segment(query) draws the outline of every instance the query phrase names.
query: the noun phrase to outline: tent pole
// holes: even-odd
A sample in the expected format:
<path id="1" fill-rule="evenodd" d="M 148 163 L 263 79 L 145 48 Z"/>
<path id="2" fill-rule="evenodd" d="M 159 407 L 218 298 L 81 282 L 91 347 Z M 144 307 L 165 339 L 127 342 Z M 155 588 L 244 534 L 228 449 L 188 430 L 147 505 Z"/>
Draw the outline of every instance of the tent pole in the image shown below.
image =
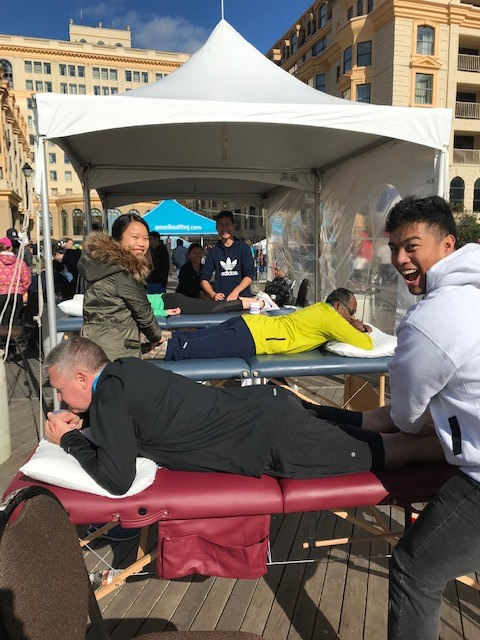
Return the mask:
<path id="1" fill-rule="evenodd" d="M 39 150 L 37 161 L 40 170 L 41 180 L 42 223 L 43 235 L 43 249 L 45 264 L 47 307 L 48 326 L 50 345 L 51 350 L 57 343 L 57 332 L 56 313 L 55 294 L 53 272 L 53 262 L 50 223 L 48 189 L 48 183 L 46 169 L 46 141 L 44 136 L 39 136 Z M 54 393 L 54 409 L 59 409 L 59 402 Z"/>
<path id="2" fill-rule="evenodd" d="M 85 209 L 85 219 L 86 223 L 84 237 L 89 234 L 92 230 L 91 206 L 90 195 L 89 183 L 87 174 L 85 169 L 82 170 L 83 176 L 83 194 Z"/>
<path id="3" fill-rule="evenodd" d="M 436 150 L 435 159 L 435 171 L 436 193 L 439 197 L 446 198 L 449 196 L 446 192 L 445 186 L 447 182 L 446 178 L 448 170 L 448 166 L 447 155 L 446 149 Z"/>
<path id="4" fill-rule="evenodd" d="M 320 254 L 320 233 L 321 225 L 320 196 L 320 180 L 319 180 L 318 171 L 315 177 L 315 254 L 314 286 L 315 296 L 315 302 L 321 299 L 320 296 L 320 281 L 319 276 Z"/>

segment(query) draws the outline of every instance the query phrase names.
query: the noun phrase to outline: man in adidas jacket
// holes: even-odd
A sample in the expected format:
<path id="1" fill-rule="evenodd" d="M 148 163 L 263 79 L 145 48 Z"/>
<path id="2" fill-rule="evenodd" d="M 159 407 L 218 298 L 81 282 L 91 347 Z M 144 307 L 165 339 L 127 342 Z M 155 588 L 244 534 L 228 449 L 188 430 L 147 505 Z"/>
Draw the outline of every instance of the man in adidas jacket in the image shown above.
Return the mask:
<path id="1" fill-rule="evenodd" d="M 389 368 L 391 392 L 391 425 L 408 434 L 426 434 L 429 411 L 448 463 L 458 466 L 458 473 L 446 483 L 397 545 L 390 566 L 390 595 L 389 640 L 439 640 L 441 595 L 448 581 L 480 568 L 480 332 L 477 324 L 480 313 L 480 246 L 471 243 L 455 251 L 457 235 L 454 219 L 447 202 L 437 196 L 423 199 L 405 198 L 392 209 L 386 223 L 393 264 L 404 280 L 410 292 L 425 297 L 407 311 L 398 328 L 398 346 Z"/>
<path id="2" fill-rule="evenodd" d="M 207 254 L 200 273 L 201 285 L 207 297 L 213 300 L 236 300 L 240 297 L 253 297 L 250 289 L 255 273 L 253 257 L 249 247 L 244 241 L 234 236 L 235 227 L 233 215 L 230 211 L 222 211 L 217 215 L 216 225 L 220 238 L 218 242 Z M 209 282 L 215 272 L 214 289 Z"/>

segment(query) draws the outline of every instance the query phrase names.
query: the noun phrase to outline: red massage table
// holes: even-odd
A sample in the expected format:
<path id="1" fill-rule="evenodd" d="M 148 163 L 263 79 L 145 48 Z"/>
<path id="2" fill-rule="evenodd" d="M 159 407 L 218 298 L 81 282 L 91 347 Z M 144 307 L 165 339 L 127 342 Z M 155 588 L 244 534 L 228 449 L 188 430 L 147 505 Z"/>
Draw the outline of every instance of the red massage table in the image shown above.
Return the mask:
<path id="1" fill-rule="evenodd" d="M 163 468 L 158 470 L 154 484 L 135 496 L 113 499 L 61 488 L 36 482 L 18 472 L 3 495 L 28 485 L 46 486 L 60 499 L 74 525 L 96 522 L 110 523 L 107 528 L 120 524 L 126 528 L 142 528 L 137 559 L 110 584 L 97 590 L 99 598 L 121 585 L 127 577 L 140 571 L 156 558 L 158 576 L 166 579 L 177 578 L 194 573 L 235 578 L 256 578 L 266 573 L 270 518 L 274 514 L 330 510 L 340 517 L 348 519 L 374 535 L 394 542 L 400 535 L 390 533 L 379 514 L 375 515 L 376 525 L 349 515 L 345 509 L 390 504 L 404 508 L 409 523 L 413 503 L 427 502 L 456 470 L 445 463 L 412 465 L 398 470 L 375 474 L 370 472 L 312 480 L 277 480 L 266 475 L 259 479 L 229 474 L 171 471 Z M 156 550 L 147 554 L 146 545 L 148 526 L 158 523 L 158 544 Z M 354 539 L 330 540 L 325 544 L 346 543 Z M 311 540 L 303 545 L 323 546 L 324 542 Z M 97 533 L 81 542 L 86 544 L 96 537 Z"/>

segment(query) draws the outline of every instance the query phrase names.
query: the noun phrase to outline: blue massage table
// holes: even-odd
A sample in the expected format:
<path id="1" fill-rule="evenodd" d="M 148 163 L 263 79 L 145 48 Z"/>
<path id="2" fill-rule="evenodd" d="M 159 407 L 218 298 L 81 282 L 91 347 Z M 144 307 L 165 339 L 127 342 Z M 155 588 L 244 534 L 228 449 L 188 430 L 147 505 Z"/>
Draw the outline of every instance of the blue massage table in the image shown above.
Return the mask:
<path id="1" fill-rule="evenodd" d="M 160 327 L 171 330 L 190 328 L 205 328 L 209 326 L 217 325 L 230 319 L 238 314 L 230 312 L 231 313 L 207 314 L 181 314 L 176 316 L 158 317 L 156 318 Z M 57 332 L 80 332 L 83 322 L 83 317 L 69 316 L 65 314 L 57 307 L 56 310 Z M 296 309 L 279 309 L 279 310 L 268 312 L 268 315 L 287 315 Z"/>

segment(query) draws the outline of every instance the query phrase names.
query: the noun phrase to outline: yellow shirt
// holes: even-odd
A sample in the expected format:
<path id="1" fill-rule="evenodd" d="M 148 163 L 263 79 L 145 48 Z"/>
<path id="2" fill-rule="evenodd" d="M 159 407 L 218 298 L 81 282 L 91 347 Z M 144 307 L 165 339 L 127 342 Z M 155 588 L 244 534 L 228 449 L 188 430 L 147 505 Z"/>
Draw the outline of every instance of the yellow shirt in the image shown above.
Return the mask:
<path id="1" fill-rule="evenodd" d="M 317 303 L 288 315 L 271 317 L 263 315 L 243 315 L 242 317 L 251 333 L 254 340 L 257 354 L 298 353 L 310 350 L 319 346 L 330 340 L 338 340 L 370 351 L 373 345 L 369 334 L 360 332 L 355 328 L 328 304 L 324 303 Z"/>

